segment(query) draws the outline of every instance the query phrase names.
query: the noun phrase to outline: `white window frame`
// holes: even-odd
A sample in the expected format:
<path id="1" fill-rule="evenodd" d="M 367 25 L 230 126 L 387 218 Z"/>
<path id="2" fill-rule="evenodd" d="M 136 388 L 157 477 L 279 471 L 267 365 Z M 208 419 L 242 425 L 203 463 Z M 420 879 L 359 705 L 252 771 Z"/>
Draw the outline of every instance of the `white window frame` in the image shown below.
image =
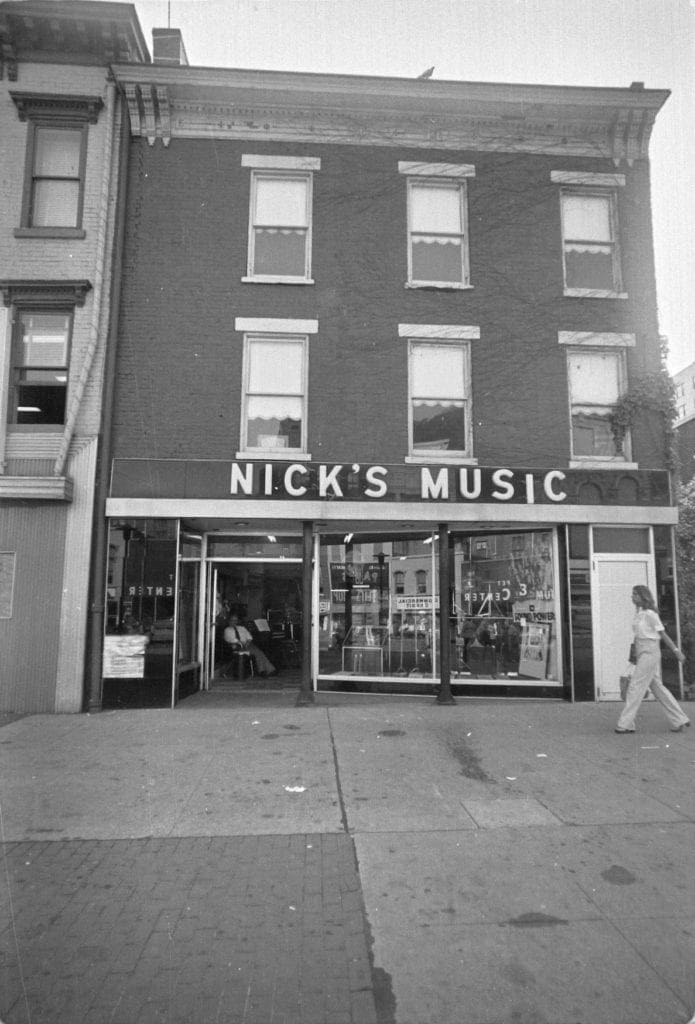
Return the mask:
<path id="1" fill-rule="evenodd" d="M 475 176 L 475 167 L 471 165 L 447 164 L 400 161 L 398 165 L 399 173 L 406 175 L 407 245 L 407 277 L 406 288 L 427 288 L 447 290 L 465 290 L 473 288 L 470 282 L 469 231 L 467 184 L 466 179 Z M 422 280 L 413 277 L 412 239 L 414 234 L 411 225 L 412 214 L 411 193 L 413 186 L 422 187 L 423 185 L 435 188 L 457 186 L 459 195 L 461 227 L 461 282 Z M 446 234 L 452 236 L 458 233 L 453 231 Z"/>
<path id="2" fill-rule="evenodd" d="M 318 320 L 298 320 L 274 318 L 235 318 L 235 330 L 243 334 L 243 353 L 241 395 L 240 450 L 236 454 L 236 458 L 299 462 L 311 460 L 311 456 L 307 451 L 308 425 L 308 393 L 309 337 L 318 332 Z M 263 341 L 303 343 L 302 378 L 302 429 L 301 444 L 299 448 L 269 448 L 249 447 L 247 436 L 247 416 L 249 392 L 248 383 L 250 364 L 249 354 L 251 346 L 256 341 Z"/>
<path id="3" fill-rule="evenodd" d="M 619 392 L 623 393 L 628 384 L 626 352 L 628 348 L 634 348 L 636 343 L 635 335 L 597 332 L 558 332 L 558 343 L 566 348 L 567 371 L 568 410 L 570 437 L 570 468 L 612 469 L 618 466 L 625 469 L 638 469 L 638 464 L 631 461 L 631 438 L 628 430 L 624 439 L 622 456 L 580 456 L 574 454 L 574 439 L 572 419 L 572 409 L 573 405 L 569 367 L 569 358 L 579 350 L 586 350 L 599 353 L 609 351 L 618 355 Z"/>
<path id="4" fill-rule="evenodd" d="M 478 326 L 451 325 L 399 324 L 399 336 L 407 339 L 408 343 L 408 454 L 404 461 L 409 464 L 478 464 L 473 455 L 471 359 L 471 341 L 480 337 L 480 330 Z M 412 353 L 415 346 L 428 344 L 439 347 L 448 346 L 462 349 L 464 359 L 464 389 L 466 450 L 413 449 L 413 422 L 412 411 L 413 403 L 412 380 Z"/>
<path id="5" fill-rule="evenodd" d="M 306 285 L 315 283 L 312 277 L 313 194 L 313 172 L 320 169 L 321 162 L 319 158 L 242 154 L 242 165 L 251 169 L 250 180 L 247 267 L 247 273 L 241 280 L 246 283 L 274 283 Z M 305 266 L 303 275 L 292 275 L 260 274 L 254 271 L 255 253 L 255 213 L 258 181 L 267 179 L 285 181 L 302 181 L 306 183 L 306 224 L 305 247 Z"/>
<path id="6" fill-rule="evenodd" d="M 624 299 L 628 297 L 623 287 L 623 278 L 619 226 L 617 189 L 625 186 L 626 176 L 619 174 L 561 171 L 551 171 L 551 181 L 560 186 L 561 245 L 563 274 L 563 294 L 567 296 L 597 298 Z M 609 205 L 609 219 L 611 234 L 613 281 L 613 289 L 599 289 L 568 287 L 566 265 L 566 245 L 571 242 L 591 241 L 566 238 L 564 224 L 564 204 L 563 200 L 565 196 L 576 196 L 580 197 L 595 196 L 606 199 Z"/>

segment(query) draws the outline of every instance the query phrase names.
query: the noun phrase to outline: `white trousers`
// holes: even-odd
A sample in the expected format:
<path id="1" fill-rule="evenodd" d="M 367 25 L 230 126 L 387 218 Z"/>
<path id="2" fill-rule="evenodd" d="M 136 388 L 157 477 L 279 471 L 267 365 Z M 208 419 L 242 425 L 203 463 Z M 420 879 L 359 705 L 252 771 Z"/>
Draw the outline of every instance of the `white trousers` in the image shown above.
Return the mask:
<path id="1" fill-rule="evenodd" d="M 663 684 L 661 676 L 661 657 L 659 645 L 656 641 L 653 647 L 638 652 L 635 670 L 627 691 L 625 705 L 617 723 L 617 728 L 634 731 L 636 714 L 648 688 L 661 705 L 672 728 L 685 724 L 689 719 L 670 692 Z"/>

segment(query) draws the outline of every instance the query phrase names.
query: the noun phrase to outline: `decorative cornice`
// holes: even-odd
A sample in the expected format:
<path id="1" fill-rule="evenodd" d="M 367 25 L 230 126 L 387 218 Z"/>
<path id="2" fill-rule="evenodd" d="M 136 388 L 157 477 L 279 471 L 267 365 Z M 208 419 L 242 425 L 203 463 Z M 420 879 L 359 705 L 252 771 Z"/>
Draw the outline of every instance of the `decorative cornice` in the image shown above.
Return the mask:
<path id="1" fill-rule="evenodd" d="M 17 108 L 20 121 L 25 121 L 41 117 L 56 120 L 63 118 L 72 121 L 81 121 L 92 124 L 97 122 L 99 113 L 103 106 L 103 100 L 97 96 L 32 93 L 10 91 L 10 95 Z"/>
<path id="2" fill-rule="evenodd" d="M 607 89 L 445 82 L 209 69 L 113 66 L 114 76 L 128 99 L 132 135 L 146 137 L 151 145 L 160 137 L 167 146 L 171 138 L 211 138 L 389 146 L 488 151 L 512 151 L 611 159 L 617 164 L 647 157 L 649 137 L 656 114 L 669 95 L 665 90 Z"/>
<path id="3" fill-rule="evenodd" d="M 50 306 L 61 304 L 79 306 L 83 306 L 88 292 L 92 286 L 88 280 L 72 280 L 66 281 L 17 279 L 19 280 L 0 280 L 0 289 L 3 294 L 5 306 L 17 305 Z"/>
<path id="4" fill-rule="evenodd" d="M 149 54 L 136 13 L 134 5 L 115 2 L 106 3 L 83 0 L 76 2 L 46 2 L 42 0 L 0 3 L 0 79 L 6 64 L 10 81 L 17 81 L 17 66 L 19 62 L 44 62 L 105 67 L 114 62 L 137 64 L 150 61 Z"/>

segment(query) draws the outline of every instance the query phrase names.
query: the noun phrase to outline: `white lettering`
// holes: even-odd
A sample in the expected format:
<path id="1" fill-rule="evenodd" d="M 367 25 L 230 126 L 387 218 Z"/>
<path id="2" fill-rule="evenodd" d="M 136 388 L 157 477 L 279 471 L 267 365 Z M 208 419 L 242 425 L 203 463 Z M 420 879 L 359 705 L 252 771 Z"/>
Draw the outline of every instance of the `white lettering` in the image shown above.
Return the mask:
<path id="1" fill-rule="evenodd" d="M 337 478 L 338 474 L 342 468 L 342 465 L 335 466 L 328 472 L 326 466 L 320 464 L 319 469 L 319 497 L 326 497 L 329 487 L 331 488 L 335 497 L 343 497 L 343 493 Z"/>
<path id="2" fill-rule="evenodd" d="M 272 495 L 272 473 L 273 469 L 272 464 L 266 464 L 264 471 L 264 494 L 268 496 Z"/>
<path id="3" fill-rule="evenodd" d="M 166 588 L 166 596 L 171 597 L 173 596 L 173 588 L 174 587 L 170 586 Z"/>
<path id="4" fill-rule="evenodd" d="M 381 466 L 375 466 L 367 468 L 366 475 L 366 480 L 370 487 L 366 488 L 364 493 L 366 497 L 381 498 L 385 496 L 387 492 L 387 487 L 386 480 L 381 478 L 386 476 L 388 472 L 386 468 Z"/>
<path id="5" fill-rule="evenodd" d="M 474 482 L 472 488 L 469 487 L 469 469 L 464 468 L 459 471 L 459 489 L 462 497 L 471 500 L 481 497 L 482 477 L 481 470 L 477 468 L 473 470 L 473 478 Z"/>
<path id="6" fill-rule="evenodd" d="M 528 473 L 525 475 L 526 487 L 526 499 L 528 504 L 535 504 L 535 499 L 534 478 L 532 473 Z"/>
<path id="7" fill-rule="evenodd" d="M 501 489 L 492 492 L 492 497 L 497 500 L 506 501 L 511 499 L 514 495 L 513 472 L 507 469 L 501 469 L 495 471 L 492 476 L 492 482 Z"/>
<path id="8" fill-rule="evenodd" d="M 239 488 L 244 494 L 251 495 L 253 486 L 253 464 L 247 464 L 244 470 L 238 463 L 232 463 L 231 472 L 231 493 L 235 494 L 239 493 Z"/>
<path id="9" fill-rule="evenodd" d="M 163 586 L 157 586 L 155 589 L 155 596 L 164 596 L 164 590 Z"/>
<path id="10" fill-rule="evenodd" d="M 436 481 L 432 478 L 432 474 L 428 468 L 423 467 L 421 470 L 421 499 L 438 498 L 448 499 L 449 495 L 449 481 L 448 470 L 445 468 L 439 469 Z"/>
<path id="11" fill-rule="evenodd" d="M 136 595 L 136 589 L 133 585 L 128 588 L 128 593 L 131 597 Z"/>
<path id="12" fill-rule="evenodd" d="M 306 467 L 300 464 L 292 464 L 286 470 L 284 476 L 284 486 L 286 491 L 289 495 L 299 497 L 306 494 L 307 489 L 304 485 L 296 486 L 293 482 L 293 478 L 296 473 L 306 474 L 307 470 Z"/>
<path id="13" fill-rule="evenodd" d="M 560 470 L 549 471 L 545 476 L 543 484 L 546 496 L 552 501 L 559 502 L 566 500 L 567 496 L 566 492 L 562 491 L 556 492 L 553 489 L 553 483 L 556 481 L 565 481 L 566 475 Z"/>

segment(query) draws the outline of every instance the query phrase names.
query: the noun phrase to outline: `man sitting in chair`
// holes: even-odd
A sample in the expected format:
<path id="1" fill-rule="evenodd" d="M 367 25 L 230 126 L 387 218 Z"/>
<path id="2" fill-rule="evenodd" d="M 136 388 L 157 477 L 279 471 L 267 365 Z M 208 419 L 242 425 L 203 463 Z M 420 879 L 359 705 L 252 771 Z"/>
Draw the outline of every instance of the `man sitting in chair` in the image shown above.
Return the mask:
<path id="1" fill-rule="evenodd" d="M 257 673 L 262 676 L 275 675 L 276 671 L 275 667 L 260 648 L 255 645 L 251 634 L 247 628 L 240 624 L 237 614 L 231 614 L 229 623 L 224 630 L 223 637 L 225 642 L 231 649 L 248 652 L 253 658 Z"/>

